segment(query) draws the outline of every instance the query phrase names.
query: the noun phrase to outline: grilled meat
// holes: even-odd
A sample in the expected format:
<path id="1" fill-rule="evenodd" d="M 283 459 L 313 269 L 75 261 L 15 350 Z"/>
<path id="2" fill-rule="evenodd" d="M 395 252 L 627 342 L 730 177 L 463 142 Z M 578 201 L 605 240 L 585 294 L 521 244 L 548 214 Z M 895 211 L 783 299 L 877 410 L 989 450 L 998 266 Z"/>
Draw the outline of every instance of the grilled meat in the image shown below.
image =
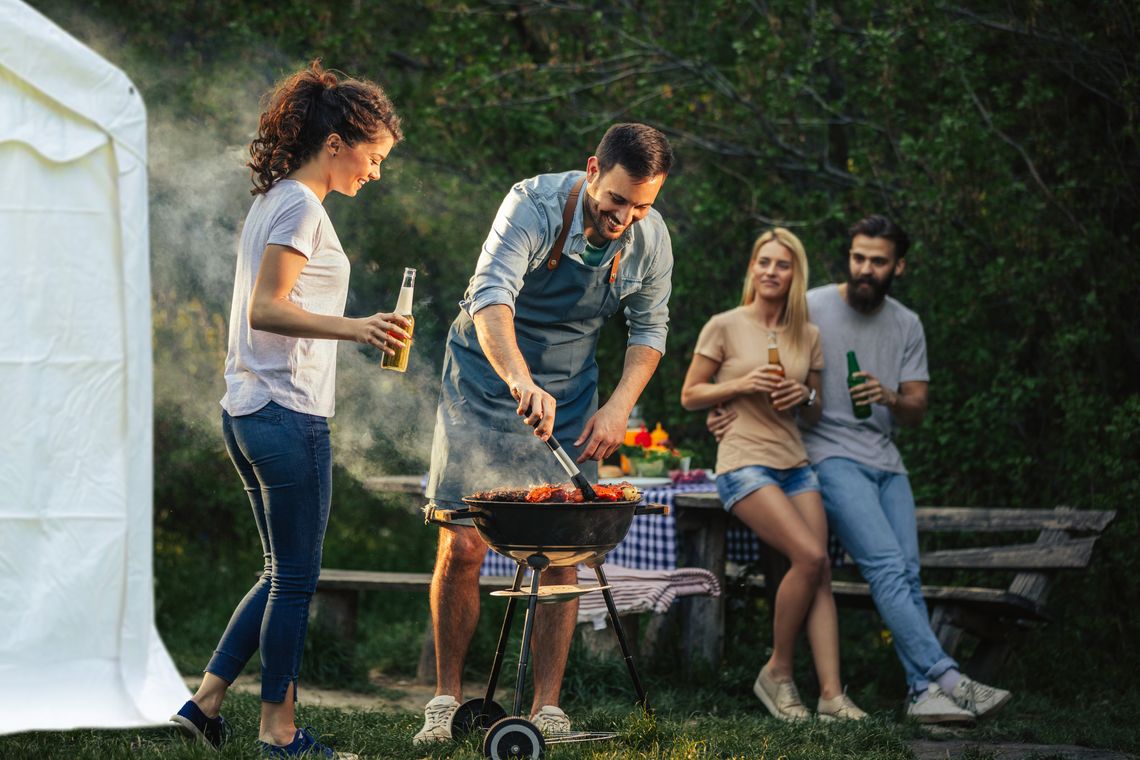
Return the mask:
<path id="1" fill-rule="evenodd" d="M 572 484 L 547 484 L 537 485 L 529 489 L 495 489 L 476 493 L 470 498 L 480 501 L 505 502 L 555 503 L 583 503 L 582 492 Z M 594 486 L 595 493 L 599 502 L 637 501 L 641 499 L 640 490 L 628 483 Z"/>

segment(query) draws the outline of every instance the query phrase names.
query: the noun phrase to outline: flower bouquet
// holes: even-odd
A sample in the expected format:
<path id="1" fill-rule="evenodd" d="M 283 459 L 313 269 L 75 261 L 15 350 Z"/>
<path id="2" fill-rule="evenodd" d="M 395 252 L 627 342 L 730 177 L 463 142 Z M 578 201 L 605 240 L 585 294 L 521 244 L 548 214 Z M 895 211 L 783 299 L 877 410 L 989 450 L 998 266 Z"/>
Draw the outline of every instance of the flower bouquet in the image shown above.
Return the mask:
<path id="1" fill-rule="evenodd" d="M 671 470 L 679 468 L 682 458 L 689 456 L 686 452 L 673 447 L 659 424 L 651 434 L 643 424 L 638 432 L 630 431 L 625 442 L 620 448 L 622 470 L 624 474 L 630 474 L 642 477 L 668 477 Z"/>

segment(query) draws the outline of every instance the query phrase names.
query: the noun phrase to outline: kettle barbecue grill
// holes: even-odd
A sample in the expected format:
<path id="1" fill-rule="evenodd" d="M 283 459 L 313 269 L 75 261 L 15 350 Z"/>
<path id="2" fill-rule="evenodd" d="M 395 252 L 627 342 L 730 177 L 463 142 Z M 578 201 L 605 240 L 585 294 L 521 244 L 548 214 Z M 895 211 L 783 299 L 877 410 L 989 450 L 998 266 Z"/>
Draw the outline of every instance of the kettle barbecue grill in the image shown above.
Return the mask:
<path id="1" fill-rule="evenodd" d="M 636 499 L 613 501 L 595 500 L 565 503 L 535 503 L 521 500 L 498 500 L 493 492 L 464 498 L 465 508 L 435 510 L 435 519 L 443 523 L 470 517 L 480 535 L 494 551 L 516 561 L 517 567 L 511 588 L 491 593 L 508 598 L 504 619 L 484 698 L 465 701 L 452 719 L 451 734 L 457 740 L 476 728 L 488 730 L 483 743 L 483 755 L 494 760 L 538 760 L 548 744 L 614 739 L 617 733 L 579 731 L 544 737 L 535 724 L 521 716 L 522 700 L 537 604 L 563 602 L 586 593 L 601 591 L 640 705 L 650 711 L 647 695 L 639 678 L 602 565 L 606 556 L 625 537 L 636 514 L 667 514 L 667 505 L 641 504 L 639 492 Z M 494 699 L 517 604 L 525 598 L 527 606 L 512 710 L 509 715 Z M 541 573 L 549 567 L 572 566 L 582 562 L 594 570 L 598 586 L 540 586 Z M 524 576 L 528 567 L 532 572 L 529 588 L 524 588 Z M 506 499 L 518 496 L 508 492 Z"/>

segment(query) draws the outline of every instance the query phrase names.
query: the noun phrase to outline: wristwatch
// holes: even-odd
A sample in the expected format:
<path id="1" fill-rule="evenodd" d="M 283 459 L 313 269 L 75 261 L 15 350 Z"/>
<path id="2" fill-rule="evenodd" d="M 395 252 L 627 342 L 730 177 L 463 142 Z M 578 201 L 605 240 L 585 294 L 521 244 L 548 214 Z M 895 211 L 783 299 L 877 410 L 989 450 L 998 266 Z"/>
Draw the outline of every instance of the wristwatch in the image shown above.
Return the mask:
<path id="1" fill-rule="evenodd" d="M 809 387 L 809 394 L 807 398 L 802 402 L 801 401 L 801 406 L 806 407 L 812 407 L 815 403 L 817 396 L 817 391 L 813 388 Z"/>

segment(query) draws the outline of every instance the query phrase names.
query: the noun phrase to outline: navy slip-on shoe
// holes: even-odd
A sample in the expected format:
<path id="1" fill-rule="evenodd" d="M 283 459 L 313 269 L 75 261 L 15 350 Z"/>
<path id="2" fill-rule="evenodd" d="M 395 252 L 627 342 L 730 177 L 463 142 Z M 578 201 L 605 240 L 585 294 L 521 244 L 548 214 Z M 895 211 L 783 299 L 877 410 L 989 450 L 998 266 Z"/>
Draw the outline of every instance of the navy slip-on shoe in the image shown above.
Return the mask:
<path id="1" fill-rule="evenodd" d="M 192 700 L 188 700 L 170 720 L 186 735 L 209 747 L 217 749 L 229 738 L 229 727 L 223 717 L 209 718 L 202 711 Z"/>
<path id="2" fill-rule="evenodd" d="M 357 760 L 357 755 L 349 753 L 336 752 L 331 748 L 319 742 L 311 733 L 311 729 L 303 728 L 297 730 L 293 740 L 289 745 L 279 746 L 266 743 L 259 740 L 258 744 L 262 757 L 281 758 L 304 757 L 311 758 L 335 758 L 339 760 Z"/>

